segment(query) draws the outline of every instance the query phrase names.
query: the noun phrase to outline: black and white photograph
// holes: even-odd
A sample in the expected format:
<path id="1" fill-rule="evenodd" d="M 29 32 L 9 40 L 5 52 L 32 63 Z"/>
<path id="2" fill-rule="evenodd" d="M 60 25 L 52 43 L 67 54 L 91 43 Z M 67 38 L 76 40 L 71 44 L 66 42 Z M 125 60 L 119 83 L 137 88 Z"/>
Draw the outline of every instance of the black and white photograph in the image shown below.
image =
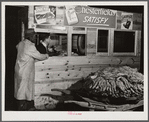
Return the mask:
<path id="1" fill-rule="evenodd" d="M 108 2 L 92 1 L 72 1 L 58 2 L 50 1 L 14 2 L 1 2 L 1 50 L 2 68 L 1 72 L 2 104 L 2 120 L 9 121 L 24 121 L 29 120 L 38 121 L 43 120 L 50 121 L 54 120 L 58 121 L 73 120 L 147 120 L 148 118 L 148 33 L 148 1 L 113 1 Z"/>

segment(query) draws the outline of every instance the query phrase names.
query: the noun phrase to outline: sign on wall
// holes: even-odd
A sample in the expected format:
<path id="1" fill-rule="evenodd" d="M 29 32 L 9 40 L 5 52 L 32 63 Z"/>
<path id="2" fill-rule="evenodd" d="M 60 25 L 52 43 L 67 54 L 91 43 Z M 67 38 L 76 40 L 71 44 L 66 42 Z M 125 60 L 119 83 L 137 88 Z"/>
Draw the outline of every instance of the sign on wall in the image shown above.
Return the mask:
<path id="1" fill-rule="evenodd" d="M 123 29 L 132 30 L 133 28 L 133 14 L 131 13 L 124 13 L 124 11 L 121 15 L 121 19 L 122 17 L 121 22 L 121 29 Z"/>
<path id="2" fill-rule="evenodd" d="M 65 25 L 74 26 L 85 26 L 98 27 L 115 28 L 116 28 L 116 12 L 118 11 L 111 10 L 109 9 L 95 8 L 84 6 L 75 6 L 67 7 L 66 5 L 65 18 L 64 23 Z"/>
<path id="3" fill-rule="evenodd" d="M 56 7 L 54 6 L 44 6 L 46 5 L 42 6 L 43 5 L 39 6 L 34 6 L 34 11 L 35 23 L 40 24 L 44 24 L 42 23 L 47 24 L 55 25 L 56 23 Z"/>

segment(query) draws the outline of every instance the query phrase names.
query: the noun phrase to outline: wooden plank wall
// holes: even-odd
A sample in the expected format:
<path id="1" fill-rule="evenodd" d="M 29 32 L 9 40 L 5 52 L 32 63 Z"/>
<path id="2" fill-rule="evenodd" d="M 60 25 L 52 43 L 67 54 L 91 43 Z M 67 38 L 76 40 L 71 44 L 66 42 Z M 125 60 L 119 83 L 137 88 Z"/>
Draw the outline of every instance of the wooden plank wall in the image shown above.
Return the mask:
<path id="1" fill-rule="evenodd" d="M 35 64 L 36 68 L 35 81 L 38 82 L 44 82 L 49 81 L 49 82 L 53 81 L 66 80 L 78 78 L 85 77 L 84 74 L 88 73 L 93 71 L 94 73 L 99 68 L 107 66 L 118 65 L 124 65 L 133 66 L 131 67 L 137 66 L 139 69 L 139 64 L 140 60 L 139 57 L 101 57 L 92 57 L 84 56 L 86 57 L 78 56 L 76 57 L 51 57 L 47 60 L 38 62 Z"/>
<path id="2" fill-rule="evenodd" d="M 36 62 L 35 67 L 36 65 L 35 78 L 35 84 L 56 83 L 54 82 L 69 81 L 79 79 L 83 77 L 85 77 L 92 72 L 94 72 L 101 68 L 109 66 L 123 65 L 127 65 L 133 67 L 139 67 L 140 60 L 139 57 L 90 57 L 92 58 L 88 57 L 50 57 L 49 59 L 44 61 Z"/>

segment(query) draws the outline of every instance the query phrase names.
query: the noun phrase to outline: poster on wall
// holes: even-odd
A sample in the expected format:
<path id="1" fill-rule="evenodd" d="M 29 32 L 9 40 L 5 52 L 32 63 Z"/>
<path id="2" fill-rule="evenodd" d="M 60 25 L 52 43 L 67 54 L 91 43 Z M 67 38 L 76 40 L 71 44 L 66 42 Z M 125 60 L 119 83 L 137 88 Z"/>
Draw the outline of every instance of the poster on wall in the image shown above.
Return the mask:
<path id="1" fill-rule="evenodd" d="M 98 27 L 115 28 L 116 28 L 116 15 L 117 11 L 115 10 L 106 9 L 98 8 L 94 8 L 86 6 L 66 6 L 64 25 L 69 26 L 83 26 Z"/>
<path id="2" fill-rule="evenodd" d="M 41 5 L 39 6 L 34 6 L 34 11 L 35 23 L 40 24 L 48 24 L 55 25 L 56 23 L 56 7 L 55 6 L 51 6 Z"/>
<path id="3" fill-rule="evenodd" d="M 123 29 L 132 30 L 133 28 L 133 13 L 126 13 L 122 12 L 121 17 L 122 18 L 121 23 L 121 29 Z"/>

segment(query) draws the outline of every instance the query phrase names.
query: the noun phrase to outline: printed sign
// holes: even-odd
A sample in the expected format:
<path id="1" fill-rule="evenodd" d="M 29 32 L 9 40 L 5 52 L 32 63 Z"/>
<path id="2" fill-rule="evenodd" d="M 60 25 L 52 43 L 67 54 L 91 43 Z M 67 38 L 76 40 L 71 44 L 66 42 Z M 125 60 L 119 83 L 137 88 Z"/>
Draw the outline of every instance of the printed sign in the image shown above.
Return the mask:
<path id="1" fill-rule="evenodd" d="M 35 23 L 40 24 L 44 24 L 42 23 L 46 24 L 50 24 L 55 25 L 56 23 L 56 19 L 55 21 L 56 15 L 56 7 L 54 6 L 34 6 L 34 11 L 35 19 Z"/>
<path id="2" fill-rule="evenodd" d="M 133 26 L 133 14 L 131 13 L 122 13 L 121 16 L 122 20 L 121 21 L 121 29 L 127 29 L 132 30 Z"/>
<path id="3" fill-rule="evenodd" d="M 70 7 L 66 7 L 65 18 L 64 24 L 66 25 L 75 26 L 87 26 L 98 27 L 115 28 L 116 26 L 116 12 L 118 11 L 111 10 L 109 9 L 95 8 L 84 6 L 74 6 Z"/>

